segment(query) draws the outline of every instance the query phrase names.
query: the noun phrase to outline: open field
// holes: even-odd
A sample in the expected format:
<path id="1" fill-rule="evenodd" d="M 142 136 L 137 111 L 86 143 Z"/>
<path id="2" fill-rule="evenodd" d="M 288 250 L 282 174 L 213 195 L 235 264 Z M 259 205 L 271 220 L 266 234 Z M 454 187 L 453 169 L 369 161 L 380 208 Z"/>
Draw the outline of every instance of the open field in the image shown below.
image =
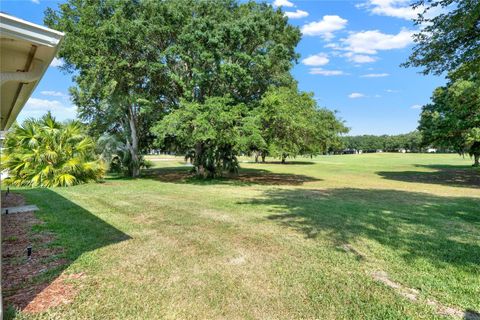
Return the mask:
<path id="1" fill-rule="evenodd" d="M 459 315 L 446 307 L 474 316 L 480 309 L 480 172 L 470 167 L 472 161 L 455 155 L 401 154 L 365 154 L 298 159 L 286 165 L 245 163 L 238 178 L 201 181 L 192 178 L 182 158 L 155 156 L 155 166 L 141 179 L 134 180 L 111 177 L 103 183 L 56 189 L 24 189 L 18 191 L 41 209 L 36 214 L 45 224 L 34 227 L 33 232 L 48 230 L 55 233 L 58 239 L 52 244 L 66 249 L 62 255 L 70 262 L 42 276 L 52 280 L 61 273 L 85 273 L 85 277 L 71 281 L 80 289 L 72 303 L 51 309 L 43 314 L 16 314 L 17 318 L 50 319 L 170 319 L 174 318 L 211 319 L 370 319 L 443 318 L 443 314 Z"/>

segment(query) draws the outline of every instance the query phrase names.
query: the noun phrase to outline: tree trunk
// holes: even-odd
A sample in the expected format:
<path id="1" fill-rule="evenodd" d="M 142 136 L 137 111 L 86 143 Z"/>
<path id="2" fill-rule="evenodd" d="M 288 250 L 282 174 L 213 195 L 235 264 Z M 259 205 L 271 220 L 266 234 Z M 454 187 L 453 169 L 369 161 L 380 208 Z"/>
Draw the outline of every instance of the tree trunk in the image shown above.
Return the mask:
<path id="1" fill-rule="evenodd" d="M 139 145 L 137 131 L 136 117 L 134 113 L 133 106 L 129 106 L 129 111 L 128 118 L 130 130 L 130 139 L 131 139 L 130 143 L 127 143 L 131 156 L 132 161 L 131 166 L 131 176 L 134 178 L 138 177 L 140 173 L 140 164 L 138 152 L 139 150 Z"/>
<path id="2" fill-rule="evenodd" d="M 255 163 L 258 163 L 259 157 L 259 152 L 256 152 L 255 155 Z"/>
<path id="3" fill-rule="evenodd" d="M 205 168 L 202 162 L 203 152 L 203 146 L 200 142 L 196 144 L 195 149 L 195 154 L 194 165 L 196 169 L 196 172 L 197 176 L 204 178 L 206 175 Z"/>
<path id="4" fill-rule="evenodd" d="M 286 156 L 287 155 L 283 154 L 282 155 L 281 163 L 284 164 L 286 163 Z"/>
<path id="5" fill-rule="evenodd" d="M 262 152 L 261 156 L 262 160 L 262 163 L 265 163 L 266 153 Z"/>
<path id="6" fill-rule="evenodd" d="M 480 154 L 474 154 L 474 165 L 472 166 L 476 167 L 479 167 L 480 165 Z"/>

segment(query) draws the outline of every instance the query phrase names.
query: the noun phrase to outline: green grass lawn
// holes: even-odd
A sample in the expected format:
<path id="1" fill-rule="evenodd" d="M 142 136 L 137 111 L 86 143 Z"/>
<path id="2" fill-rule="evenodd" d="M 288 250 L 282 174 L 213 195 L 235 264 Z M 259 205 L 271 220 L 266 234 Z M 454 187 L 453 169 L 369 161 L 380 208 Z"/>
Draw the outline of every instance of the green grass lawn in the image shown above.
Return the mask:
<path id="1" fill-rule="evenodd" d="M 243 162 L 239 178 L 201 181 L 191 178 L 181 158 L 154 156 L 156 167 L 146 172 L 144 178 L 133 180 L 110 177 L 103 183 L 66 188 L 21 190 L 30 203 L 39 205 L 38 217 L 47 222 L 33 231 L 46 229 L 58 234 L 55 244 L 66 248 L 65 255 L 71 262 L 63 271 L 67 273 L 86 272 L 86 277 L 78 281 L 79 293 L 73 303 L 52 309 L 47 314 L 29 315 L 16 314 L 18 318 L 65 319 L 255 319 L 418 319 L 442 318 L 426 300 L 431 300 L 464 311 L 480 311 L 480 173 L 471 168 L 471 160 L 454 155 L 400 154 L 365 154 L 298 159 L 286 165 L 275 163 L 259 164 Z M 392 281 L 419 291 L 417 301 L 408 300 L 396 290 L 373 279 L 374 272 L 385 272 Z M 53 278 L 62 270 L 49 274 Z"/>

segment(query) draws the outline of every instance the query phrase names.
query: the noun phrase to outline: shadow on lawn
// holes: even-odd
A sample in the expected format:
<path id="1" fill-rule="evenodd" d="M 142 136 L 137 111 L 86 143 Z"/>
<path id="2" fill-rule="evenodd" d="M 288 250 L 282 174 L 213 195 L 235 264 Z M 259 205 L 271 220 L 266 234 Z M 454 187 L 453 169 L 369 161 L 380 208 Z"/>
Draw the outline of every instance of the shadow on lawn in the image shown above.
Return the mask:
<path id="1" fill-rule="evenodd" d="M 299 161 L 292 159 L 293 160 L 288 160 L 284 163 L 283 164 L 280 160 L 276 161 L 272 161 L 260 162 L 262 161 L 256 162 L 252 161 L 248 163 L 254 163 L 260 165 L 303 165 L 313 165 L 317 163 L 310 161 Z"/>
<path id="2" fill-rule="evenodd" d="M 390 190 L 367 190 L 347 188 L 326 190 L 296 189 L 292 190 L 278 189 L 265 191 L 264 196 L 242 204 L 266 205 L 272 208 L 268 218 L 286 227 L 295 229 L 305 234 L 306 238 L 314 238 L 320 233 L 325 235 L 339 245 L 347 244 L 356 238 L 362 237 L 372 239 L 383 245 L 402 252 L 406 261 L 422 258 L 443 266 L 452 265 L 460 266 L 469 272 L 480 272 L 480 244 L 478 240 L 480 233 L 480 199 L 470 198 L 436 197 L 428 194 Z"/>
<path id="3" fill-rule="evenodd" d="M 480 188 L 480 169 L 469 166 L 441 165 L 415 165 L 415 167 L 435 170 L 433 171 L 414 171 L 392 172 L 377 172 L 377 174 L 384 178 L 394 180 L 417 183 L 439 184 L 449 186 L 473 188 Z"/>
<path id="4" fill-rule="evenodd" d="M 128 235 L 117 229 L 94 215 L 87 210 L 49 189 L 43 188 L 20 190 L 14 192 L 24 195 L 28 203 L 37 205 L 40 210 L 36 212 L 35 216 L 45 223 L 37 224 L 32 226 L 33 237 L 44 235 L 52 235 L 54 240 L 47 245 L 53 249 L 44 250 L 41 245 L 32 244 L 32 258 L 30 262 L 24 258 L 12 257 L 10 263 L 21 274 L 22 267 L 26 268 L 28 272 L 22 276 L 20 288 L 15 286 L 3 294 L 7 304 L 14 302 L 16 308 L 23 309 L 48 287 L 69 265 L 83 254 L 96 249 L 130 239 Z M 41 266 L 49 270 L 32 270 L 32 263 Z M 5 269 L 9 262 L 4 259 L 3 264 Z M 52 254 L 45 255 L 45 251 Z M 13 269 L 13 275 L 17 272 Z"/>
<path id="5" fill-rule="evenodd" d="M 184 166 L 182 167 L 174 167 L 147 169 L 142 171 L 142 178 L 146 178 L 164 182 L 203 185 L 212 185 L 223 184 L 243 186 L 244 185 L 301 185 L 307 182 L 322 181 L 319 179 L 304 175 L 281 173 L 273 173 L 267 170 L 259 169 L 243 168 L 239 170 L 239 174 L 226 177 L 211 179 L 202 179 L 196 178 L 192 172 L 192 166 Z"/>

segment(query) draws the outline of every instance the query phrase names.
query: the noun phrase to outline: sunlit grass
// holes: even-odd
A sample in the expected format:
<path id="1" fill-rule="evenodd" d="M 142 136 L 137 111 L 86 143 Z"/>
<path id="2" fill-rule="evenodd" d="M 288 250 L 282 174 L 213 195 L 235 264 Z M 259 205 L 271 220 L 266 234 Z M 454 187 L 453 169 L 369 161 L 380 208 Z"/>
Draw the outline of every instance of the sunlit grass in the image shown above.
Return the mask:
<path id="1" fill-rule="evenodd" d="M 327 156 L 294 160 L 285 166 L 277 163 L 256 164 L 243 157 L 240 178 L 202 181 L 192 178 L 182 158 L 162 155 L 147 157 L 155 160 L 155 167 L 138 180 L 110 178 L 103 183 L 49 190 L 41 189 L 22 191 L 30 201 L 41 208 L 37 215 L 47 223 L 41 226 L 58 234 L 57 244 L 66 248 L 65 256 L 72 261 L 64 272 L 85 272 L 88 276 L 80 281 L 80 293 L 73 303 L 31 318 L 94 319 L 222 318 L 233 319 L 355 319 L 360 318 L 379 319 L 430 318 L 441 317 L 425 301 L 430 298 L 461 310 L 480 310 L 480 173 L 470 167 L 470 160 L 454 155 L 395 154 L 373 154 L 369 155 Z M 420 300 L 414 303 L 371 277 L 374 271 L 385 271 L 392 280 L 419 291 Z M 356 251 L 344 250 L 346 244 Z"/>

